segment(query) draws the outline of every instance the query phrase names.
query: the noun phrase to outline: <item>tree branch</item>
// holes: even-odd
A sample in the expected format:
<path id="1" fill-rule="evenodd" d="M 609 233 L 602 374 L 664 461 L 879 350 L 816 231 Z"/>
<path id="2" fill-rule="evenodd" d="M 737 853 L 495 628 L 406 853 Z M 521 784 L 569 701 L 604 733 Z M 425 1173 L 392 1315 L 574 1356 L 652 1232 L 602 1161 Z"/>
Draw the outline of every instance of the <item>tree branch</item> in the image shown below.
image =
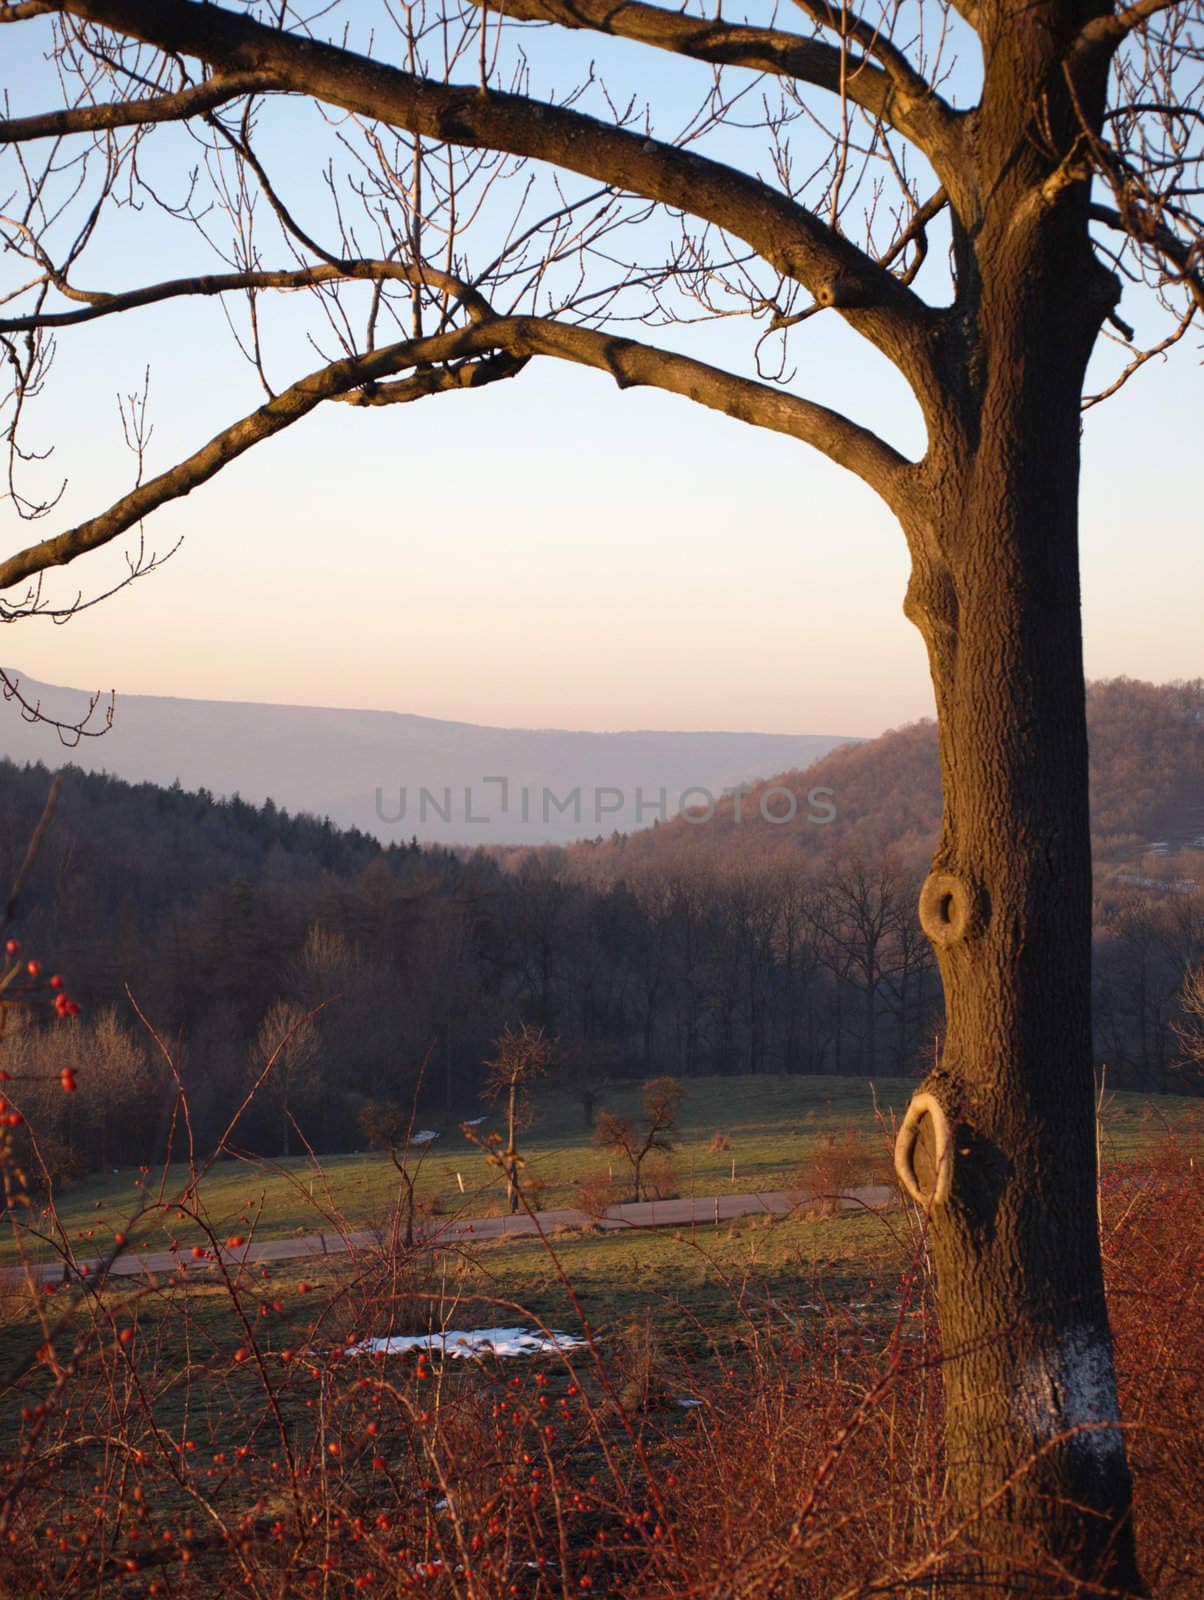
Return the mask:
<path id="1" fill-rule="evenodd" d="M 833 410 L 758 381 L 746 379 L 672 351 L 587 328 L 536 317 L 512 317 L 482 323 L 465 332 L 470 344 L 486 343 L 518 357 L 549 356 L 609 373 L 619 388 L 653 387 L 679 395 L 738 420 L 800 440 L 861 477 L 895 508 L 905 496 L 913 463 L 874 433 Z M 359 404 L 387 404 L 387 387 L 354 399 Z"/>
<path id="2" fill-rule="evenodd" d="M 251 73 L 278 91 L 307 94 L 323 102 L 449 144 L 535 158 L 699 217 L 746 241 L 785 276 L 804 283 L 820 303 L 836 306 L 848 322 L 901 368 L 926 409 L 936 387 L 927 340 L 930 316 L 922 301 L 870 257 L 779 190 L 732 167 L 559 106 L 497 91 L 449 85 L 402 71 L 340 47 L 290 35 L 214 5 L 175 0 L 59 0 L 63 11 L 158 47 L 201 59 L 220 74 Z"/>
<path id="3" fill-rule="evenodd" d="M 1142 208 L 1131 206 L 1133 217 L 1127 217 L 1120 211 L 1094 202 L 1089 208 L 1090 220 L 1102 224 L 1151 249 L 1165 260 L 1174 271 L 1169 276 L 1186 286 L 1197 308 L 1204 312 L 1204 267 L 1199 246 L 1191 246 Z"/>
<path id="4" fill-rule="evenodd" d="M 302 379 L 252 413 L 223 430 L 188 458 L 129 492 L 99 515 L 0 562 L 0 590 L 4 590 L 111 542 L 159 506 L 188 494 L 254 445 L 286 429 L 326 400 L 344 398 L 359 389 L 358 404 L 396 403 L 513 376 L 534 354 L 551 356 L 608 372 L 620 387 L 651 386 L 675 393 L 742 421 L 801 440 L 861 477 L 898 511 L 909 496 L 913 464 L 876 435 L 833 410 L 669 351 L 542 318 L 500 317 L 422 340 L 409 340 L 334 362 Z M 396 389 L 376 389 L 382 381 L 413 367 L 421 368 Z"/>
<path id="5" fill-rule="evenodd" d="M 865 111 L 897 128 L 927 155 L 940 176 L 946 166 L 960 167 L 960 122 L 957 114 L 898 51 L 892 51 L 881 67 L 871 63 L 868 45 L 864 56 L 848 55 L 838 46 L 778 29 L 731 24 L 628 0 L 616 5 L 614 0 L 472 0 L 511 20 L 551 22 L 563 27 L 605 33 L 715 65 L 736 67 L 800 80 L 836 94 L 843 93 Z"/>
<path id="6" fill-rule="evenodd" d="M 232 424 L 175 467 L 135 487 L 104 512 L 74 528 L 32 546 L 0 563 L 0 591 L 111 542 L 165 502 L 187 495 L 256 444 L 284 430 L 327 400 L 421 363 L 449 362 L 477 352 L 459 348 L 465 329 L 423 341 L 406 341 L 364 354 L 344 358 L 304 377 L 254 412 Z M 455 369 L 419 374 L 414 395 L 468 386 L 469 380 Z"/>
<path id="7" fill-rule="evenodd" d="M 14 143 L 86 132 L 103 131 L 129 126 L 180 120 L 215 108 L 233 99 L 254 93 L 268 85 L 254 72 L 218 76 L 177 92 L 142 99 L 69 108 L 8 120 L 0 120 L 0 142 Z"/>
<path id="8" fill-rule="evenodd" d="M 1073 72 L 1083 63 L 1097 58 L 1102 54 L 1105 59 L 1110 58 L 1129 35 L 1141 27 L 1154 16 L 1181 4 L 1183 0 L 1137 0 L 1134 4 L 1112 13 L 1094 17 L 1083 26 L 1068 56 L 1068 61 Z"/>
<path id="9" fill-rule="evenodd" d="M 0 333 L 15 333 L 68 326 L 186 296 L 213 296 L 233 292 L 264 289 L 293 290 L 336 281 L 380 281 L 385 279 L 421 285 L 447 293 L 451 299 L 463 305 L 471 318 L 478 319 L 492 314 L 488 302 L 471 286 L 432 267 L 371 258 L 359 258 L 288 270 L 239 272 L 203 275 L 167 281 L 120 293 L 85 293 L 55 282 L 62 292 L 85 299 L 89 302 L 78 310 L 34 313 L 0 320 Z"/>
<path id="10" fill-rule="evenodd" d="M 1195 318 L 1197 307 L 1193 302 L 1188 308 L 1173 331 L 1153 346 L 1138 351 L 1116 378 L 1103 389 L 1087 397 L 1082 401 L 1081 410 L 1085 411 L 1109 398 L 1121 389 L 1142 366 L 1169 350 L 1185 336 Z M 1131 330 L 1123 329 L 1128 344 L 1132 346 L 1133 336 Z"/>
<path id="11" fill-rule="evenodd" d="M 829 0 L 794 0 L 800 9 L 819 25 L 856 42 L 868 56 L 875 58 L 899 91 L 910 98 L 923 98 L 935 94 L 925 78 L 914 68 L 903 51 L 897 47 L 882 26 L 869 23 L 850 9 L 832 5 Z"/>

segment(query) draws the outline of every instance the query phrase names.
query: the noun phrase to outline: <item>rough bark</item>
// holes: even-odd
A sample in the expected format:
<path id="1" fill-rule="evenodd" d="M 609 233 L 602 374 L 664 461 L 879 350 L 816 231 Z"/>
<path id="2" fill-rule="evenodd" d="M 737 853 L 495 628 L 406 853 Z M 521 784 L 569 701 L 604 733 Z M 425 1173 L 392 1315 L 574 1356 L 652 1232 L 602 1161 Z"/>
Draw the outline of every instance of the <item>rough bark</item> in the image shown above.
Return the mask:
<path id="1" fill-rule="evenodd" d="M 1096 1222 L 1090 998 L 1091 875 L 1077 537 L 1079 396 L 1088 351 L 1108 300 L 1101 272 L 1087 259 L 1066 271 L 1083 245 L 1070 229 L 1037 227 L 1024 245 L 1000 238 L 964 342 L 966 399 L 959 419 L 932 452 L 927 512 L 907 528 L 917 557 L 906 609 L 926 638 L 938 706 L 944 806 L 942 837 L 921 897 L 921 921 L 936 950 L 946 997 L 947 1031 L 942 1058 L 922 1087 L 931 1108 L 918 1118 L 913 1170 L 930 1209 L 946 1367 L 948 1478 L 954 1514 L 972 1519 L 973 1541 L 987 1553 L 948 1580 L 1014 1596 L 1140 1592 L 1129 1519 L 1130 1484 L 1119 1417 Z M 948 1171 L 935 1171 L 942 1113 L 949 1125 Z"/>

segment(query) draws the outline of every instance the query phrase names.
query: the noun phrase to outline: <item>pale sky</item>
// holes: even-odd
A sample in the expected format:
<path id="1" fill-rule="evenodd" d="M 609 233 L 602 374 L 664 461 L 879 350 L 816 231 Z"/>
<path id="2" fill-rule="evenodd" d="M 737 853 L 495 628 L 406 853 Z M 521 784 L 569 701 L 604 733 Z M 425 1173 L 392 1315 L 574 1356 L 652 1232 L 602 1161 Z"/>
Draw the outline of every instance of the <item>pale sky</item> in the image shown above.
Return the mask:
<path id="1" fill-rule="evenodd" d="M 62 627 L 37 619 L 8 627 L 0 642 L 4 661 L 41 680 L 122 692 L 384 709 L 494 725 L 872 734 L 933 711 L 923 648 L 900 610 L 908 572 L 901 533 L 867 488 L 802 445 L 753 430 L 666 395 L 617 388 L 600 374 L 542 363 L 506 385 L 375 412 L 328 406 L 147 522 L 147 541 L 159 550 L 184 539 L 167 566 Z M 1204 674 L 1199 618 L 1204 591 L 1199 424 L 1204 405 L 1197 340 L 1086 417 L 1082 556 L 1088 675 L 1165 679 Z M 261 401 L 212 302 L 73 331 L 61 341 L 58 374 L 37 414 L 39 440 L 57 442 L 70 485 L 62 506 L 32 532 L 40 538 L 100 509 L 131 482 L 113 397 L 137 387 L 150 364 L 154 471 Z M 907 451 L 919 448 L 913 410 L 893 375 L 818 321 L 795 387 L 876 425 Z M 119 238 L 108 246 L 113 288 L 184 270 L 185 260 L 131 258 Z M 56 577 L 54 593 L 94 592 L 121 569 L 112 551 Z M 0 543 L 7 551 L 30 541 L 31 530 L 0 506 Z M 280 372 L 285 381 L 318 364 L 304 349 Z M 1140 324 L 1148 309 L 1127 299 L 1125 314 Z"/>

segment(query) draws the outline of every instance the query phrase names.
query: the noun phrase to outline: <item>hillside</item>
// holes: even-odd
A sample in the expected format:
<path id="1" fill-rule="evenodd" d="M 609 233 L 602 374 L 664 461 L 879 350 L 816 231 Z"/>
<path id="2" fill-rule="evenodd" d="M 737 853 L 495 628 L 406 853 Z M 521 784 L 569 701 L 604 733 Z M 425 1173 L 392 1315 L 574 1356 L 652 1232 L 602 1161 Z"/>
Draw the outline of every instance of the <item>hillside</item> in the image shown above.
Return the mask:
<path id="1" fill-rule="evenodd" d="M 739 803 L 727 796 L 707 821 L 698 815 L 594 848 L 578 847 L 576 857 L 588 851 L 595 870 L 629 871 L 634 861 L 761 859 L 781 851 L 800 852 L 818 862 L 852 855 L 870 861 L 888 850 L 910 867 L 921 867 L 934 847 L 940 825 L 941 803 L 936 724 L 927 720 L 888 732 L 873 741 L 839 747 L 804 772 L 790 770 L 751 788 Z M 1204 854 L 1192 844 L 1204 836 L 1204 680 L 1157 686 L 1125 678 L 1095 683 L 1088 692 L 1093 849 L 1098 867 L 1133 867 L 1153 853 L 1178 858 L 1177 871 L 1204 874 Z M 796 813 L 785 821 L 766 821 L 790 812 Z"/>

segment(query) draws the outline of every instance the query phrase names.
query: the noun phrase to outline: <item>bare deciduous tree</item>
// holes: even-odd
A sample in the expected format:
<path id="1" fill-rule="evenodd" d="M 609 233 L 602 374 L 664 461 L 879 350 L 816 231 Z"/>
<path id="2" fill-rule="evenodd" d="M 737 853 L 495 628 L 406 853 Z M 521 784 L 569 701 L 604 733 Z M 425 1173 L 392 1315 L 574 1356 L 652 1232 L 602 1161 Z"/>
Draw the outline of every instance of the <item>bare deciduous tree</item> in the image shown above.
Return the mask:
<path id="1" fill-rule="evenodd" d="M 281 1156 L 288 1157 L 291 1152 L 290 1132 L 296 1112 L 303 1107 L 310 1108 L 319 1088 L 318 1063 L 320 1044 L 318 1030 L 312 1013 L 299 1003 L 290 1000 L 274 1002 L 263 1017 L 251 1051 L 250 1070 L 254 1080 L 263 1079 L 265 1095 L 279 1116 Z"/>
<path id="2" fill-rule="evenodd" d="M 1182 1020 L 1171 1025 L 1180 1045 L 1182 1067 L 1197 1079 L 1204 1079 L 1204 964 L 1187 973 L 1180 997 Z"/>
<path id="3" fill-rule="evenodd" d="M 1045 1592 L 1138 1588 L 1095 1219 L 1089 1014 L 1090 878 L 1077 522 L 1080 421 L 1089 360 L 1104 334 L 1119 355 L 1089 406 L 1183 336 L 1204 303 L 1199 202 L 1202 122 L 1198 0 L 972 0 L 873 7 L 798 0 L 798 32 L 767 7 L 750 22 L 645 3 L 564 0 L 340 6 L 192 4 L 184 0 L 0 0 L 6 40 L 33 35 L 54 57 L 44 102 L 5 110 L 3 349 L 8 380 L 9 506 L 23 518 L 51 518 L 59 495 L 33 424 L 58 341 L 101 319 L 217 295 L 266 398 L 185 456 L 154 470 L 139 374 L 122 404 L 135 481 L 116 501 L 0 560 L 5 619 L 73 609 L 45 574 L 131 532 L 130 578 L 151 566 L 141 520 L 328 401 L 373 408 L 508 381 L 540 355 L 596 369 L 623 387 L 648 384 L 811 446 L 863 479 L 898 517 L 913 561 L 905 609 L 927 643 L 940 723 L 945 822 L 919 911 L 940 963 L 949 1020 L 944 1050 L 917 1103 L 918 1153 L 947 1125 L 951 1172 L 916 1176 L 930 1207 L 946 1354 L 948 1483 L 982 1553 L 955 1577 L 1017 1594 L 1040 1568 Z M 865 341 L 903 377 L 923 417 L 927 448 L 914 460 L 865 424 L 797 391 L 793 373 L 817 317 Z M 696 70 L 694 106 L 668 91 L 658 112 L 608 91 L 591 62 L 619 47 Z M 174 223 L 195 241 L 195 271 L 157 282 L 129 265 L 118 282 L 104 242 L 120 236 L 124 264 L 153 259 L 155 231 Z M 1131 317 L 1166 322 L 1141 345 L 1117 308 L 1127 286 L 1141 285 Z M 298 181 L 288 146 L 321 137 L 329 154 Z M 582 32 L 581 70 L 567 91 L 562 45 Z M 745 330 L 747 352 L 726 368 L 706 358 Z M 297 313 L 295 290 L 309 291 L 311 321 Z"/>
<path id="4" fill-rule="evenodd" d="M 529 1120 L 531 1087 L 536 1080 L 546 1074 L 554 1058 L 555 1042 L 546 1037 L 543 1028 L 525 1024 L 518 1028 L 507 1028 L 495 1042 L 495 1056 L 486 1063 L 487 1075 L 484 1096 L 490 1100 L 504 1099 L 506 1111 L 506 1144 L 500 1156 L 506 1178 L 510 1212 L 514 1214 L 520 1209 L 519 1176 L 522 1160 L 517 1151 L 517 1134 L 519 1127 Z"/>
<path id="5" fill-rule="evenodd" d="M 644 1126 L 638 1128 L 630 1117 L 604 1109 L 597 1114 L 592 1141 L 599 1147 L 621 1155 L 631 1167 L 633 1184 L 633 1200 L 638 1203 L 641 1199 L 641 1170 L 646 1159 L 652 1152 L 670 1154 L 676 1143 L 675 1132 L 684 1092 L 680 1079 L 662 1076 L 647 1081 L 640 1092 Z"/>
<path id="6" fill-rule="evenodd" d="M 414 1130 L 415 1115 L 413 1106 L 408 1110 L 397 1101 L 369 1101 L 361 1108 L 357 1121 L 370 1150 L 386 1150 L 401 1182 L 393 1226 L 393 1243 L 409 1251 L 414 1245 L 415 1181 L 423 1157 L 430 1147 L 429 1139 L 418 1145 L 418 1156 L 414 1171 L 410 1170 L 410 1143 Z"/>

